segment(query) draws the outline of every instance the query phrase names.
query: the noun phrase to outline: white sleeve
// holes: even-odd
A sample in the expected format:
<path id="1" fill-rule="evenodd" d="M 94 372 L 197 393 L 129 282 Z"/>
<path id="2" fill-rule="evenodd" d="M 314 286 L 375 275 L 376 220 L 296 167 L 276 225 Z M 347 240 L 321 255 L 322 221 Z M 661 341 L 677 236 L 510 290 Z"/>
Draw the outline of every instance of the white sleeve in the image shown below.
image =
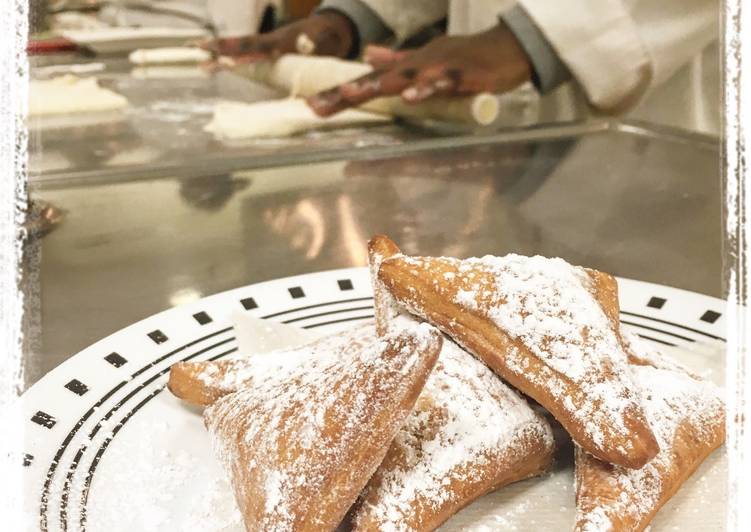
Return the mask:
<path id="1" fill-rule="evenodd" d="M 550 2 L 546 0 L 519 0 L 519 5 L 524 8 L 546 37 L 584 91 L 591 105 L 605 112 L 620 112 L 632 107 L 652 88 L 663 82 L 718 37 L 720 9 L 719 0 L 571 0 L 564 2 Z"/>
<path id="2" fill-rule="evenodd" d="M 410 0 L 406 1 L 384 0 L 361 0 L 378 15 L 386 26 L 395 34 L 397 41 L 401 42 L 412 36 L 421 30 L 447 17 L 449 0 Z"/>
<path id="3" fill-rule="evenodd" d="M 222 38 L 244 37 L 257 33 L 259 23 L 257 2 L 253 0 L 207 0 L 207 5 L 209 17 L 217 37 Z"/>

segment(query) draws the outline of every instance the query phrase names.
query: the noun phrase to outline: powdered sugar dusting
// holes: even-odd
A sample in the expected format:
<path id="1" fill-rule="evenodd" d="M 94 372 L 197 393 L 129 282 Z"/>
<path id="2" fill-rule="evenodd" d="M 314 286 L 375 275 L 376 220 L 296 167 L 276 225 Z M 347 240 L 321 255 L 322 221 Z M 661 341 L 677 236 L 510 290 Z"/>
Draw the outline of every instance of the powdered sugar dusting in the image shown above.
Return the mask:
<path id="1" fill-rule="evenodd" d="M 636 334 L 630 331 L 621 330 L 624 347 L 628 350 L 631 364 L 638 365 L 648 365 L 656 368 L 665 369 L 684 374 L 694 376 L 686 366 L 667 356 L 651 344 L 644 341 Z"/>
<path id="2" fill-rule="evenodd" d="M 340 356 L 348 356 L 359 351 L 367 345 L 376 341 L 375 332 L 371 323 L 346 336 L 346 341 L 336 335 L 323 337 L 296 349 L 282 349 L 252 356 L 239 355 L 216 362 L 197 362 L 194 367 L 200 367 L 200 371 L 196 372 L 195 377 L 203 386 L 213 391 L 212 395 L 220 396 L 235 392 L 245 387 L 253 386 L 255 382 L 261 382 L 284 374 L 297 368 L 312 356 L 317 364 L 330 363 Z"/>
<path id="3" fill-rule="evenodd" d="M 634 393 L 635 387 L 627 370 L 627 355 L 611 322 L 595 297 L 593 283 L 586 269 L 572 266 L 560 258 L 529 257 L 512 254 L 502 257 L 487 256 L 467 259 L 398 257 L 413 276 L 427 270 L 447 280 L 446 273 L 453 273 L 450 283 L 433 283 L 435 290 L 465 311 L 488 319 L 511 338 L 523 345 L 525 349 L 512 348 L 499 356 L 508 371 L 547 390 L 553 395 L 558 406 L 586 432 L 595 448 L 607 452 L 615 440 L 619 442 L 619 452 L 627 454 L 633 446 L 633 427 L 628 427 L 625 419 L 640 418 L 640 408 Z M 416 293 L 412 291 L 412 297 L 402 302 L 413 312 L 426 318 Z M 544 363 L 543 371 L 531 371 L 528 358 L 530 354 Z"/>
<path id="4" fill-rule="evenodd" d="M 194 532 L 198 531 L 215 532 L 241 532 L 245 530 L 242 516 L 232 495 L 232 489 L 224 479 L 215 479 L 201 490 L 202 495 L 196 506 L 192 507 L 182 527 L 180 532 Z"/>
<path id="5" fill-rule="evenodd" d="M 226 483 L 213 480 L 218 472 L 201 438 L 197 441 L 176 443 L 187 434 L 202 436 L 202 426 L 189 417 L 177 420 L 169 416 L 163 417 L 166 411 L 163 401 L 161 407 L 151 404 L 119 433 L 109 446 L 92 485 L 86 512 L 86 530 L 111 532 L 122 531 L 155 532 L 167 530 L 178 532 L 200 531 L 215 532 L 242 532 L 244 528 L 230 488 Z M 69 497 L 69 516 L 80 516 L 82 490 L 86 489 L 86 476 L 77 474 L 71 486 Z M 68 530 L 83 531 L 77 520 L 69 519 Z M 54 523 L 49 530 L 61 530 L 63 526 Z M 93 448 L 97 448 L 102 440 L 92 441 Z M 102 428 L 109 432 L 114 425 Z M 185 489 L 194 485 L 199 489 Z"/>
<path id="6" fill-rule="evenodd" d="M 425 324 L 416 325 L 407 331 L 377 340 L 372 323 L 307 346 L 286 352 L 251 357 L 247 375 L 254 385 L 224 397 L 207 409 L 204 415 L 215 452 L 229 473 L 237 501 L 246 519 L 246 526 L 266 530 L 291 528 L 299 519 L 314 519 L 308 525 L 324 527 L 332 524 L 320 521 L 315 516 L 322 504 L 322 499 L 333 500 L 342 495 L 339 491 L 351 488 L 342 476 L 360 484 L 352 495 L 353 499 L 380 462 L 383 454 L 364 457 L 359 465 L 351 462 L 352 452 L 367 442 L 383 442 L 383 453 L 408 413 L 394 410 L 404 399 L 417 375 L 429 371 L 430 363 L 421 353 L 437 347 L 438 337 L 436 330 Z M 345 507 L 337 508 L 343 514 L 353 501 L 349 500 Z M 372 417 L 376 411 L 380 425 L 376 425 Z M 340 483 L 330 484 L 337 475 Z M 320 490 L 319 497 L 308 496 Z"/>
<path id="7" fill-rule="evenodd" d="M 697 447 L 716 445 L 717 435 L 724 422 L 724 405 L 718 388 L 711 383 L 694 378 L 684 372 L 673 369 L 681 365 L 641 343 L 632 343 L 639 358 L 656 360 L 661 367 L 638 365 L 631 367 L 635 380 L 639 385 L 646 414 L 661 449 L 656 457 L 640 469 L 632 469 L 615 466 L 608 466 L 597 460 L 580 452 L 577 462 L 577 467 L 598 469 L 620 493 L 618 497 L 605 500 L 596 499 L 594 507 L 587 503 L 578 505 L 577 520 L 577 529 L 586 532 L 613 530 L 612 516 L 631 518 L 638 523 L 661 503 L 666 494 L 666 490 L 680 475 L 679 469 L 692 467 L 691 460 L 679 451 L 682 445 Z M 690 432 L 689 441 L 680 441 L 679 426 L 689 427 Z"/>
<path id="8" fill-rule="evenodd" d="M 156 532 L 169 526 L 174 518 L 170 510 L 174 502 L 175 493 L 174 486 L 194 480 L 195 457 L 185 450 L 164 450 L 155 443 L 163 440 L 172 427 L 165 421 L 151 424 L 148 431 L 143 431 L 138 439 L 129 440 L 130 444 L 126 446 L 113 445 L 109 449 L 107 458 L 106 483 L 97 487 L 104 493 L 116 494 L 129 493 L 128 497 L 111 496 L 99 498 L 106 503 L 88 505 L 87 519 L 91 526 L 100 530 L 123 530 L 128 528 L 145 532 Z M 81 511 L 78 493 L 85 488 L 83 478 L 70 488 L 73 495 L 69 500 L 76 505 L 70 515 Z M 134 478 L 140 479 L 139 489 L 134 489 Z M 113 467 L 117 463 L 121 467 Z M 139 457 L 134 461 L 133 456 Z"/>
<path id="9" fill-rule="evenodd" d="M 524 456 L 524 445 L 530 440 L 542 441 L 551 451 L 554 444 L 551 428 L 543 418 L 532 411 L 526 401 L 494 375 L 491 370 L 448 339 L 444 340 L 439 362 L 430 377 L 412 413 L 396 437 L 388 454 L 404 458 L 393 463 L 387 458 L 374 478 L 380 477 L 374 488 L 367 487 L 363 495 L 364 501 L 355 518 L 356 525 L 363 515 L 376 519 L 378 530 L 410 530 L 405 521 L 416 512 L 439 512 L 442 505 L 465 502 L 466 493 L 457 493 L 451 486 L 456 480 L 466 485 L 483 480 L 484 465 L 512 452 Z"/>

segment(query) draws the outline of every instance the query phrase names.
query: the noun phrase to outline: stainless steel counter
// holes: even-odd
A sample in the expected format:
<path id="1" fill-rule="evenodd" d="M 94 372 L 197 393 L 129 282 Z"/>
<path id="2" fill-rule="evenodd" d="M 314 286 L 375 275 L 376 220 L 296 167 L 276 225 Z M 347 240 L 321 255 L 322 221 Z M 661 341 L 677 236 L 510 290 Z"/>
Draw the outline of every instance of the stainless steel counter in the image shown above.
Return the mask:
<path id="1" fill-rule="evenodd" d="M 188 166 L 171 177 L 153 179 L 148 169 L 104 181 L 91 175 L 66 181 L 34 182 L 31 195 L 67 211 L 62 222 L 51 234 L 27 245 L 27 379 L 29 384 L 83 347 L 127 325 L 173 305 L 241 285 L 299 273 L 366 264 L 366 239 L 375 233 L 388 233 L 409 253 L 463 256 L 512 253 L 553 255 L 615 274 L 720 296 L 722 244 L 719 143 L 710 139 L 630 125 L 603 123 L 523 129 L 491 137 L 441 138 L 398 146 L 361 148 L 343 157 L 340 153 L 289 156 L 276 165 L 265 159 L 245 159 L 245 170 L 197 174 Z"/>

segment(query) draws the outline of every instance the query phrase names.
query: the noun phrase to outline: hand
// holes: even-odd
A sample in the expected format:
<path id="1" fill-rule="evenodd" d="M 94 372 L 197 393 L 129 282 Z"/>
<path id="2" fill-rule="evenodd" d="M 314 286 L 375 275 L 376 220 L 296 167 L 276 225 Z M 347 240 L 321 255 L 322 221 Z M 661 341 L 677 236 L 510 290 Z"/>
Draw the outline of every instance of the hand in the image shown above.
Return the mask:
<path id="1" fill-rule="evenodd" d="M 282 27 L 272 32 L 253 36 L 219 39 L 208 43 L 205 47 L 219 55 L 232 57 L 237 62 L 253 62 L 263 60 L 274 59 L 286 53 L 299 53 L 297 46 L 298 38 L 304 34 L 311 40 L 315 48 L 312 54 L 345 57 L 351 50 L 355 36 L 354 26 L 346 16 L 335 11 L 325 11 Z"/>
<path id="2" fill-rule="evenodd" d="M 360 105 L 376 97 L 398 95 L 407 103 L 418 103 L 435 96 L 447 97 L 468 95 L 484 92 L 504 92 L 512 89 L 531 79 L 532 69 L 529 59 L 514 35 L 505 24 L 501 23 L 492 29 L 477 34 L 465 36 L 439 37 L 421 48 L 410 52 L 390 52 L 382 48 L 369 47 L 365 52 L 365 59 L 374 65 L 374 71 L 362 77 L 309 98 L 308 103 L 319 116 L 327 116 L 347 108 Z"/>

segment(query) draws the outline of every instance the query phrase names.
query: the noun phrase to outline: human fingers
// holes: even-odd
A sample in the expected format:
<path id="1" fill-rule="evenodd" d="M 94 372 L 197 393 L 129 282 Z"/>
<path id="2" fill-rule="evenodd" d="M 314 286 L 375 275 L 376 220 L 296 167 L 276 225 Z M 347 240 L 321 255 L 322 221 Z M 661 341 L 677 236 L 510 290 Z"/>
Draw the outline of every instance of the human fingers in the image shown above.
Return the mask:
<path id="1" fill-rule="evenodd" d="M 446 69 L 445 65 L 437 64 L 429 64 L 426 66 L 418 67 L 414 83 L 402 91 L 401 95 L 404 100 L 409 103 L 417 103 L 438 95 L 448 96 L 453 94 L 457 85 L 457 79 Z"/>
<path id="2" fill-rule="evenodd" d="M 313 96 L 308 99 L 308 103 L 315 112 L 321 116 L 328 116 L 349 107 L 357 106 L 370 100 L 379 97 L 399 94 L 412 80 L 399 70 L 388 70 L 384 72 L 375 71 L 350 82 Z"/>
<path id="3" fill-rule="evenodd" d="M 408 56 L 409 52 L 405 51 L 399 51 L 386 47 L 374 45 L 368 45 L 363 52 L 363 57 L 364 61 L 370 64 L 377 69 L 381 69 L 389 67 L 403 60 Z"/>

